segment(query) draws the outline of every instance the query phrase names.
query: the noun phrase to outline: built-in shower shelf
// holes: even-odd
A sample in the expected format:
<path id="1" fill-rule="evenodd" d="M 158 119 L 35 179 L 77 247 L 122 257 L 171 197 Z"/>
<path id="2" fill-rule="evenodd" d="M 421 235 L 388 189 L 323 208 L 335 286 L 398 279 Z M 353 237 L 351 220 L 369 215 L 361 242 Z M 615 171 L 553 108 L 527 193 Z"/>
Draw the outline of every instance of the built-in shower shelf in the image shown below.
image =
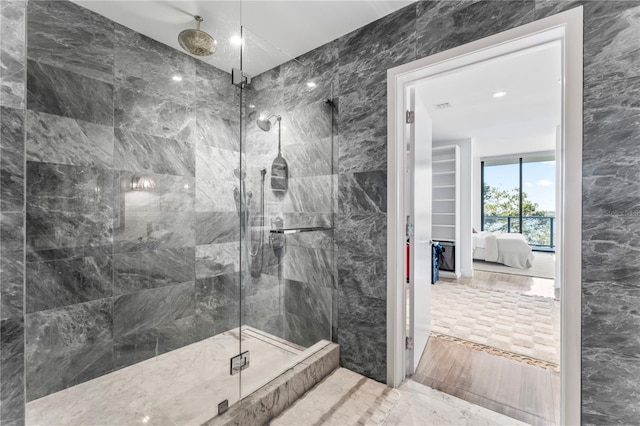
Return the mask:
<path id="1" fill-rule="evenodd" d="M 333 230 L 333 227 L 302 227 L 300 228 L 293 228 L 271 229 L 269 233 L 278 234 L 288 234 L 308 232 L 321 231 Z"/>

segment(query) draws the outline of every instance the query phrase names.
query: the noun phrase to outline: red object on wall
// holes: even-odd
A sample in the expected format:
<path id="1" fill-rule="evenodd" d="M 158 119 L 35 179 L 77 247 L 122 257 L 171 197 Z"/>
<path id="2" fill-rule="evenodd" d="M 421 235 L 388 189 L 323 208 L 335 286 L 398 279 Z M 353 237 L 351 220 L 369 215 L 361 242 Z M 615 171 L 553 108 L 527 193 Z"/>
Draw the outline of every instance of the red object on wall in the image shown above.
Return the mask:
<path id="1" fill-rule="evenodd" d="M 406 278 L 407 282 L 409 282 L 410 276 L 410 245 L 407 241 L 406 246 Z"/>

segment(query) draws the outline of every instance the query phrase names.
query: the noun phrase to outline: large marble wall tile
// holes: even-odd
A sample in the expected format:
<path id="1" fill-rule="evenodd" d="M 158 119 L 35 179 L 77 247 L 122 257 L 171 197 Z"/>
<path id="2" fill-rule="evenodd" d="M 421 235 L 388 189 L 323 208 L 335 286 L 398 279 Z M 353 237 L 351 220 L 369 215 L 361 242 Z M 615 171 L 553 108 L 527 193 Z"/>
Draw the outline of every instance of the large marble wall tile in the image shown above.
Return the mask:
<path id="1" fill-rule="evenodd" d="M 346 286 L 358 290 L 363 296 L 374 297 L 384 300 L 386 296 L 386 215 L 379 213 L 361 213 L 349 215 L 338 215 L 338 225 L 336 231 L 336 242 L 338 246 L 337 263 L 339 274 L 339 286 Z"/>
<path id="2" fill-rule="evenodd" d="M 196 156 L 195 160 L 197 172 L 196 177 L 199 179 L 208 180 L 212 182 L 223 181 L 231 181 L 238 182 L 238 178 L 235 177 L 234 170 L 240 168 L 240 152 L 216 148 L 212 146 L 201 144 L 197 144 L 196 149 Z"/>
<path id="3" fill-rule="evenodd" d="M 23 424 L 24 416 L 24 406 L 25 402 L 24 393 L 24 328 L 23 317 L 13 319 L 2 319 L 0 323 L 0 377 L 2 377 L 2 385 L 0 391 L 0 423 L 10 425 L 18 425 Z"/>
<path id="4" fill-rule="evenodd" d="M 633 248 L 640 246 L 640 222 L 636 213 L 613 212 L 608 214 L 587 215 L 583 217 L 582 269 L 584 282 L 593 281 L 605 282 L 611 280 L 635 286 L 640 280 L 640 266 L 636 260 L 638 255 Z"/>
<path id="5" fill-rule="evenodd" d="M 22 213 L 2 213 L 0 216 L 0 319 L 13 318 L 21 318 L 23 314 L 24 300 L 24 239 L 25 235 L 24 226 L 24 217 Z"/>
<path id="6" fill-rule="evenodd" d="M 236 241 L 240 239 L 240 218 L 238 213 L 232 212 L 196 212 L 196 245 L 204 245 Z"/>
<path id="7" fill-rule="evenodd" d="M 410 62 L 416 59 L 416 38 L 415 34 L 411 34 L 405 42 L 399 43 L 389 48 L 371 55 L 355 59 L 349 55 L 349 50 L 345 51 L 346 55 L 343 55 L 341 50 L 339 69 L 338 74 L 340 83 L 338 93 L 342 95 L 356 91 L 369 90 L 377 88 L 384 88 L 386 92 L 386 70 L 402 64 Z"/>
<path id="8" fill-rule="evenodd" d="M 284 73 L 283 82 L 285 87 L 295 84 L 304 83 L 311 81 L 315 82 L 332 81 L 335 77 L 335 67 L 337 66 L 339 57 L 340 39 L 335 40 L 317 48 L 300 56 L 294 61 L 290 61 L 282 66 L 282 72 Z M 253 84 L 255 90 L 261 89 Z"/>
<path id="9" fill-rule="evenodd" d="M 300 178 L 289 178 L 289 187 L 282 203 L 281 210 L 284 213 L 295 213 L 310 212 L 329 213 L 332 209 L 332 178 L 330 174 L 323 176 L 315 176 Z"/>
<path id="10" fill-rule="evenodd" d="M 195 314 L 195 292 L 194 281 L 179 284 L 145 290 L 116 297 L 114 301 L 113 312 L 113 334 L 115 338 L 136 334 L 146 329 L 153 329 L 175 321 Z"/>
<path id="11" fill-rule="evenodd" d="M 29 59 L 109 83 L 113 83 L 114 43 L 114 25 L 112 21 L 72 2 L 54 0 L 56 1 L 29 1 L 27 9 L 28 26 L 27 31 L 27 55 Z"/>
<path id="12" fill-rule="evenodd" d="M 137 172 L 148 172 L 162 174 L 168 174 L 184 176 L 195 176 L 195 157 L 194 146 L 191 140 L 182 141 L 144 134 L 131 132 L 115 128 L 115 163 L 119 169 Z"/>
<path id="13" fill-rule="evenodd" d="M 25 40 L 25 16 L 26 0 L 3 0 L 0 4 L 0 93 L 0 105 L 24 110 L 25 104 L 25 83 L 24 74 L 26 63 Z"/>
<path id="14" fill-rule="evenodd" d="M 283 145 L 288 145 L 304 143 L 305 144 L 318 144 L 323 140 L 330 138 L 332 135 L 332 108 L 330 104 L 324 101 L 331 95 L 327 93 L 321 100 L 302 106 L 288 110 L 282 114 L 282 125 L 284 129 L 282 133 L 283 139 Z M 329 143 L 327 146 L 329 151 L 331 146 Z"/>
<path id="15" fill-rule="evenodd" d="M 208 108 L 198 108 L 196 111 L 197 143 L 228 150 L 236 151 L 240 151 L 240 121 L 238 117 L 232 118 L 225 118 Z"/>
<path id="16" fill-rule="evenodd" d="M 234 197 L 236 191 L 239 191 L 239 181 L 231 181 L 221 177 L 217 181 L 212 181 L 208 178 L 206 179 L 196 178 L 196 186 L 195 203 L 197 212 L 208 212 L 212 211 L 223 212 L 238 212 L 239 208 Z"/>
<path id="17" fill-rule="evenodd" d="M 239 271 L 240 263 L 240 250 L 239 241 L 196 246 L 196 278 L 200 279 L 237 272 Z"/>
<path id="18" fill-rule="evenodd" d="M 81 382 L 91 379 L 111 371 L 113 367 L 112 338 L 113 319 L 112 315 L 113 307 L 112 299 L 108 298 L 61 308 L 37 312 L 25 316 L 25 348 L 26 390 L 27 400 L 30 401 Z"/>
<path id="19" fill-rule="evenodd" d="M 381 382 L 386 380 L 387 367 L 386 352 L 386 300 L 382 299 L 366 297 L 360 292 L 341 287 L 338 292 L 339 315 L 338 320 L 339 326 L 337 340 L 341 347 L 346 347 L 346 351 L 341 350 L 340 361 L 341 366 Z"/>
<path id="20" fill-rule="evenodd" d="M 156 95 L 145 93 L 140 93 L 117 85 L 114 96 L 114 123 L 116 127 L 133 132 L 143 133 L 173 139 L 191 141 L 195 132 L 195 118 L 192 103 L 185 103 L 170 99 L 165 99 Z"/>
<path id="21" fill-rule="evenodd" d="M 331 324 L 328 322 L 324 323 L 315 321 L 314 319 L 307 316 L 303 316 L 285 312 L 283 316 L 284 332 L 284 338 L 288 341 L 306 348 L 310 347 L 322 340 L 326 340 L 331 341 Z"/>
<path id="22" fill-rule="evenodd" d="M 113 258 L 114 277 L 113 282 L 114 296 L 131 293 L 143 290 L 177 284 L 195 280 L 195 251 L 193 247 L 179 249 L 171 249 L 115 254 Z"/>
<path id="23" fill-rule="evenodd" d="M 325 213 L 305 212 L 303 213 L 284 213 L 282 216 L 284 220 L 285 227 L 291 228 L 302 227 L 320 227 L 329 228 L 333 227 L 333 215 L 331 212 Z"/>
<path id="24" fill-rule="evenodd" d="M 38 209 L 27 211 L 26 222 L 27 261 L 51 260 L 74 257 L 85 257 L 108 254 L 112 253 L 113 220 L 111 212 L 86 213 L 82 212 L 54 212 Z"/>
<path id="25" fill-rule="evenodd" d="M 334 240 L 334 234 L 333 230 L 318 230 L 318 231 L 289 234 L 286 237 L 286 241 L 287 247 L 303 247 L 311 249 L 323 249 L 329 251 L 333 250 Z M 303 227 L 309 226 L 313 228 L 313 224 L 309 225 L 304 224 Z M 331 258 L 332 254 L 328 252 L 328 257 Z M 284 225 L 287 227 L 295 227 L 297 226 Z M 285 224 L 289 223 L 285 218 Z"/>
<path id="26" fill-rule="evenodd" d="M 31 262 L 26 264 L 26 283 L 25 287 L 26 299 L 26 314 L 110 297 L 112 296 L 113 266 L 111 256 L 97 256 L 84 258 L 39 262 Z"/>
<path id="27" fill-rule="evenodd" d="M 169 321 L 147 328 L 139 329 L 132 333 L 121 336 L 114 340 L 114 358 L 115 368 L 122 368 L 148 359 L 193 343 L 198 340 L 194 332 L 195 316 L 191 315 L 175 320 Z"/>
<path id="28" fill-rule="evenodd" d="M 195 292 L 196 304 L 196 334 L 200 339 L 209 337 L 232 329 L 240 326 L 240 299 L 241 295 L 240 280 L 240 276 L 237 272 L 198 280 L 197 279 Z"/>
<path id="29" fill-rule="evenodd" d="M 116 222 L 125 218 L 125 226 L 127 214 L 149 212 L 149 218 L 161 212 L 193 212 L 195 203 L 195 178 L 179 176 L 121 171 L 117 172 L 116 197 L 114 208 L 118 216 Z M 138 189 L 142 185 L 151 185 L 154 187 Z"/>
<path id="30" fill-rule="evenodd" d="M 193 102 L 195 98 L 195 88 L 196 60 L 188 55 L 125 27 L 120 25 L 116 25 L 115 32 L 115 82 L 117 86 L 126 88 L 134 92 L 147 94 L 163 99 L 171 99 L 183 104 L 188 104 Z"/>
<path id="31" fill-rule="evenodd" d="M 119 216 L 117 214 L 114 223 L 113 247 L 114 253 L 160 249 L 195 247 L 195 213 L 191 211 L 137 211 L 127 211 Z"/>
<path id="32" fill-rule="evenodd" d="M 231 74 L 197 60 L 196 63 L 196 110 L 205 109 L 221 118 L 230 119 L 239 119 L 240 103 L 240 98 L 241 90 L 231 83 Z"/>
<path id="33" fill-rule="evenodd" d="M 387 174 L 383 171 L 375 171 L 371 172 L 365 172 L 339 175 L 339 212 L 343 214 L 366 212 L 386 213 L 387 207 L 387 195 L 386 190 Z"/>
<path id="34" fill-rule="evenodd" d="M 324 330 L 325 334 L 323 338 L 330 340 L 329 332 L 331 328 L 332 308 L 332 297 L 333 289 L 319 286 L 312 283 L 290 280 L 286 280 L 284 284 L 284 311 L 291 314 L 309 319 L 309 324 L 313 325 L 314 329 Z"/>
<path id="35" fill-rule="evenodd" d="M 2 250 L 2 258 L 0 262 L 0 290 L 0 313 L 1 319 L 22 317 L 24 302 L 24 255 L 22 251 L 17 251 L 9 252 Z"/>
<path id="36" fill-rule="evenodd" d="M 361 92 L 354 92 L 340 97 L 340 110 L 339 127 L 340 131 L 338 159 L 339 157 L 339 173 L 349 173 L 376 170 L 386 170 L 386 90 L 377 90 L 365 95 L 365 100 Z"/>
<path id="37" fill-rule="evenodd" d="M 629 43 L 629 40 L 637 39 L 640 35 L 640 26 L 638 22 L 638 16 L 640 4 L 637 0 L 625 1 L 582 1 L 536 0 L 536 18 L 540 19 L 578 6 L 584 6 L 584 68 L 586 81 L 597 79 L 608 80 L 638 76 L 640 72 L 640 59 L 638 59 L 638 47 L 633 43 Z"/>
<path id="38" fill-rule="evenodd" d="M 27 142 L 26 153 L 28 161 L 45 162 L 80 166 L 112 168 L 114 164 L 114 133 L 111 127 L 49 114 L 27 111 L 26 122 Z"/>
<path id="39" fill-rule="evenodd" d="M 26 168 L 27 176 L 27 211 L 40 210 L 54 212 L 72 212 L 80 214 L 95 214 L 100 213 L 111 214 L 113 207 L 114 175 L 112 171 L 98 168 L 82 167 L 58 164 L 34 162 L 29 161 Z"/>
<path id="40" fill-rule="evenodd" d="M 379 53 L 393 48 L 398 45 L 413 45 L 416 29 L 416 6 L 412 4 L 352 32 L 339 39 L 340 46 L 339 59 L 340 64 L 351 63 L 365 61 Z M 341 78 L 340 89 L 342 93 L 346 93 L 344 82 Z"/>
<path id="41" fill-rule="evenodd" d="M 287 245 L 285 255 L 282 260 L 283 266 L 283 276 L 285 279 L 298 281 L 331 288 L 333 281 L 332 275 L 333 271 L 332 266 L 333 262 L 331 250 L 317 249 Z"/>
<path id="42" fill-rule="evenodd" d="M 277 277 L 271 275 L 263 274 L 257 279 L 252 277 L 244 281 L 242 285 L 242 313 L 241 324 L 248 325 L 281 338 L 285 338 L 284 332 L 283 313 L 283 290 Z"/>
<path id="43" fill-rule="evenodd" d="M 113 104 L 114 100 L 113 85 L 58 68 L 31 60 L 27 61 L 27 106 L 30 110 L 58 115 L 104 125 L 113 126 Z"/>
<path id="44" fill-rule="evenodd" d="M 24 211 L 24 111 L 5 107 L 0 108 L 0 124 L 1 128 L 0 141 L 0 212 L 20 212 Z"/>

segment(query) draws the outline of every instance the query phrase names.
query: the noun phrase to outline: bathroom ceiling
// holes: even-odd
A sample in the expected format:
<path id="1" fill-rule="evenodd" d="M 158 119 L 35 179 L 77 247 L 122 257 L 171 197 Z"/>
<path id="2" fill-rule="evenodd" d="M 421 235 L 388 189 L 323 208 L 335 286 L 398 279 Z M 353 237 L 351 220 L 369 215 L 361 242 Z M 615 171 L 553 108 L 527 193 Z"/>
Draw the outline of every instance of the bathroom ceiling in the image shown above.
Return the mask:
<path id="1" fill-rule="evenodd" d="M 561 45 L 555 42 L 476 64 L 448 74 L 426 80 L 417 88 L 416 96 L 423 101 L 433 121 L 433 140 L 451 140 L 473 138 L 479 150 L 483 150 L 482 146 L 493 145 L 497 147 L 511 146 L 523 152 L 549 150 L 555 146 L 556 126 L 561 124 Z M 493 94 L 502 91 L 507 93 L 503 97 L 494 98 Z M 439 109 L 436 105 L 449 103 L 451 107 Z"/>
<path id="2" fill-rule="evenodd" d="M 240 47 L 231 42 L 231 37 L 240 35 L 240 25 L 245 26 L 243 68 L 249 75 L 254 76 L 285 62 L 378 19 L 413 2 L 408 0 L 342 1 L 195 1 L 165 1 L 151 0 L 133 1 L 111 0 L 75 0 L 75 2 L 116 22 L 168 45 L 181 50 L 176 37 L 182 30 L 195 27 L 194 14 L 204 18 L 201 29 L 211 34 L 218 42 L 218 50 L 214 55 L 200 59 L 226 71 L 240 66 Z"/>

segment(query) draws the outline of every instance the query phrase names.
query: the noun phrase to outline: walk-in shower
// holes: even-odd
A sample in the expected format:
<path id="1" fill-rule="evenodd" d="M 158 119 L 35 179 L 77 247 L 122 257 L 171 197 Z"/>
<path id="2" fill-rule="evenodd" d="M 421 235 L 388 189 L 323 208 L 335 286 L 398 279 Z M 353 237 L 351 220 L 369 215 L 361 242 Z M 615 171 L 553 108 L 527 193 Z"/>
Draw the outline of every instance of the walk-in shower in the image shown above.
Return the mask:
<path id="1" fill-rule="evenodd" d="M 290 82 L 314 72 L 242 27 L 239 2 L 230 2 L 220 13 L 236 13 L 225 20 L 242 38 L 241 46 L 227 45 L 219 32 L 215 66 L 154 40 L 69 1 L 44 2 L 19 0 L 3 4 L 2 25 L 10 21 L 16 25 L 2 32 L 23 67 L 12 72 L 12 88 L 30 88 L 23 103 L 2 109 L 2 306 L 2 413 L 15 410 L 8 424 L 203 424 L 331 342 L 335 300 L 332 223 L 334 190 L 332 116 L 321 99 L 330 96 L 332 86 L 318 77 L 316 89 L 299 91 Z M 252 77 L 239 87 L 232 83 L 232 68 Z M 257 122 L 257 111 L 278 112 L 267 123 Z M 288 189 L 275 193 L 277 177 L 288 176 Z M 275 158 L 287 156 L 288 168 L 270 167 Z M 278 245 L 286 237 L 286 250 Z"/>

